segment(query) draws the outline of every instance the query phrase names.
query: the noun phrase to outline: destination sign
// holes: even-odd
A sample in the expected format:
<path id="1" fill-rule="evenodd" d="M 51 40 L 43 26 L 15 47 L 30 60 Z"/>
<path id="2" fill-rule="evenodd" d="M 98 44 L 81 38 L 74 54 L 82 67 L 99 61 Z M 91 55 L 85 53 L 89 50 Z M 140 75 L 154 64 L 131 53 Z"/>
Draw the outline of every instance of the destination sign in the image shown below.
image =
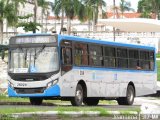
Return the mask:
<path id="1" fill-rule="evenodd" d="M 20 36 L 16 37 L 12 37 L 10 40 L 10 44 L 24 44 L 39 43 L 53 43 L 57 42 L 56 37 L 57 36 Z"/>

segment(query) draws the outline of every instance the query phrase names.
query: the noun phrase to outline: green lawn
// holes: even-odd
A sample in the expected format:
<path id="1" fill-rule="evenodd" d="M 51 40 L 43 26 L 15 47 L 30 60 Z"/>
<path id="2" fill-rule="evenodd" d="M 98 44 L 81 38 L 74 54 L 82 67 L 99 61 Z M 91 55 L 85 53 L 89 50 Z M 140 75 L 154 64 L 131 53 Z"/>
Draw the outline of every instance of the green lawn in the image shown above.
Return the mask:
<path id="1" fill-rule="evenodd" d="M 160 58 L 160 53 L 158 53 L 157 55 L 156 53 L 156 58 Z"/>
<path id="2" fill-rule="evenodd" d="M 160 61 L 157 61 L 157 80 L 160 81 Z"/>

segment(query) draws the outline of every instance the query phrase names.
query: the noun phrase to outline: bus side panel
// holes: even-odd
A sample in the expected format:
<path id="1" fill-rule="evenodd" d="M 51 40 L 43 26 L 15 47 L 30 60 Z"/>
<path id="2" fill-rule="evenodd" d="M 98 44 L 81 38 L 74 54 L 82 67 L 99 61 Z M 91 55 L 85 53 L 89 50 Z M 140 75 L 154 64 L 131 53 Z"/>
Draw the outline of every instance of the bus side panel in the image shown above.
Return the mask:
<path id="1" fill-rule="evenodd" d="M 61 91 L 60 95 L 62 96 L 60 97 L 70 97 L 75 96 L 75 93 L 77 82 L 75 78 L 76 78 L 76 75 L 73 75 L 73 70 L 72 70 L 68 72 L 67 72 L 63 75 L 60 77 L 59 82 Z"/>
<path id="2" fill-rule="evenodd" d="M 144 95 L 156 93 L 157 85 L 156 83 L 157 75 L 156 73 L 148 73 L 144 74 L 145 78 L 144 76 L 145 79 L 143 79 L 143 86 L 142 89 L 143 87 L 142 94 Z"/>
<path id="3" fill-rule="evenodd" d="M 131 82 L 134 84 L 136 93 L 136 96 L 140 96 L 148 94 L 151 94 L 155 92 L 155 85 L 156 77 L 155 77 L 156 75 L 152 72 L 142 71 L 144 72 L 138 71 L 140 72 L 131 72 L 123 73 L 122 76 L 118 76 L 121 78 L 119 78 L 121 82 L 121 89 L 120 96 L 126 96 L 126 94 L 125 89 L 126 91 L 127 89 L 127 87 L 130 81 Z M 123 91 L 124 89 L 124 92 L 121 91 Z"/>
<path id="4" fill-rule="evenodd" d="M 76 70 L 75 68 L 70 71 L 66 73 L 60 78 L 61 94 L 62 98 L 64 96 L 68 97 L 67 96 L 71 97 L 75 96 L 76 87 L 79 81 L 82 80 L 84 81 L 87 87 L 87 97 L 126 97 L 128 83 L 131 82 L 134 84 L 136 93 L 136 96 L 139 96 L 154 93 L 155 91 L 155 82 L 156 78 L 154 77 L 157 75 L 152 72 L 148 72 L 147 74 L 144 70 L 143 72 L 139 71 L 121 71 L 101 70 L 99 68 L 99 70 L 88 68 L 87 69 L 85 68 L 76 67 Z"/>

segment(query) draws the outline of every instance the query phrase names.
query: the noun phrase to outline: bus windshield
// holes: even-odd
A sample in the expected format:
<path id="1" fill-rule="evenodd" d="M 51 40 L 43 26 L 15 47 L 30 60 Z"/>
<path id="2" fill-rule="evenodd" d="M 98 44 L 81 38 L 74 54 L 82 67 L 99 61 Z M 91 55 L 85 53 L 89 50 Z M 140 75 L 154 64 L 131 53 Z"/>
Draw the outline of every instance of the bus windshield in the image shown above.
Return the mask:
<path id="1" fill-rule="evenodd" d="M 23 48 L 21 47 L 13 49 L 10 52 L 9 70 L 10 73 L 44 73 L 57 71 L 59 68 L 58 52 L 57 47 L 52 47 L 40 46 L 42 47 L 27 48 Z"/>

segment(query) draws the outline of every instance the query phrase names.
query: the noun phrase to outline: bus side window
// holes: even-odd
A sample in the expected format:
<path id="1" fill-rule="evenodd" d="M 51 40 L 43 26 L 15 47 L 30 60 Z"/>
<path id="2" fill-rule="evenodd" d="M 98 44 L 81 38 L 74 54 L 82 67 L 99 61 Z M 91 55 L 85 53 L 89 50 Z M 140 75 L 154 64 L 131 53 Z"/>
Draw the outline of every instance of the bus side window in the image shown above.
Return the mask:
<path id="1" fill-rule="evenodd" d="M 72 52 L 71 48 L 62 48 L 61 53 L 62 51 L 62 71 L 69 71 L 71 69 L 72 61 Z"/>
<path id="2" fill-rule="evenodd" d="M 74 50 L 75 49 L 74 57 L 74 61 L 75 65 L 80 66 L 84 66 L 88 65 L 88 55 L 87 48 L 87 44 L 80 43 L 76 43 L 75 46 Z"/>

